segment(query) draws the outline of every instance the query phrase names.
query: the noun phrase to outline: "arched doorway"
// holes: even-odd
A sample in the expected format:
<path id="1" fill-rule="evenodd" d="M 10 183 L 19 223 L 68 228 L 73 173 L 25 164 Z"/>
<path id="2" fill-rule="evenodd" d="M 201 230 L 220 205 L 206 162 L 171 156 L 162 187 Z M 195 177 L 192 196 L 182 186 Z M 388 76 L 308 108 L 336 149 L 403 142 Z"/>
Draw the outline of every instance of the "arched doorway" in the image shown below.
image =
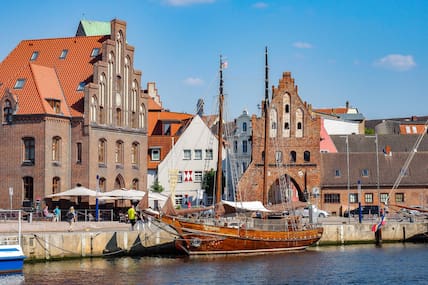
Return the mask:
<path id="1" fill-rule="evenodd" d="M 115 181 L 114 185 L 114 189 L 118 189 L 125 188 L 125 184 L 124 179 L 120 173 L 116 178 Z"/>
<path id="2" fill-rule="evenodd" d="M 286 202 L 290 202 L 305 201 L 304 195 L 299 185 L 295 180 L 295 179 L 287 174 L 283 174 L 278 178 L 275 181 L 270 187 L 268 193 L 268 202 L 272 204 L 278 204 Z"/>

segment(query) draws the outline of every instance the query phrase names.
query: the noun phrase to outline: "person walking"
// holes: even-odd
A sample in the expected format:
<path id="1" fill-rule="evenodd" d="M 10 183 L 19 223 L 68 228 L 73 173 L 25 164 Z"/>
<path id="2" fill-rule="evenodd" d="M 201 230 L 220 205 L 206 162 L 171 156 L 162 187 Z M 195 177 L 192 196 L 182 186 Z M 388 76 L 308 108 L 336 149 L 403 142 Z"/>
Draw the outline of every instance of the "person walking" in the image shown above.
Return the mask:
<path id="1" fill-rule="evenodd" d="M 130 221 L 131 225 L 131 230 L 134 230 L 134 226 L 136 222 L 136 215 L 135 206 L 132 204 L 130 208 L 128 210 L 128 220 Z"/>
<path id="2" fill-rule="evenodd" d="M 73 227 L 74 223 L 76 220 L 76 212 L 73 206 L 71 206 L 68 211 L 66 216 L 67 220 L 69 223 L 69 227 L 68 231 L 70 232 L 73 231 Z"/>
<path id="3" fill-rule="evenodd" d="M 59 206 L 56 206 L 54 210 L 54 217 L 53 221 L 55 222 L 59 222 L 60 221 L 61 209 L 60 211 Z"/>

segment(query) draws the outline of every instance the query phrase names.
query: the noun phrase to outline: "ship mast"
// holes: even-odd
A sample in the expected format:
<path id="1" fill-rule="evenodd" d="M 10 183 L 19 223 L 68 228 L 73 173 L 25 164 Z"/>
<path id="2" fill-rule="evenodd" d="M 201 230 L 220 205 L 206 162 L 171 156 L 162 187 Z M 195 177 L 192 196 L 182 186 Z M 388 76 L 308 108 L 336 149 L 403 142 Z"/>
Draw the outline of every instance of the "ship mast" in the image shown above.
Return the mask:
<path id="1" fill-rule="evenodd" d="M 223 126 L 223 103 L 224 99 L 223 90 L 223 65 L 222 56 L 220 56 L 220 74 L 219 97 L 219 109 L 218 132 L 218 153 L 217 160 L 216 183 L 216 201 L 215 199 L 216 204 L 221 203 L 222 191 L 222 148 Z"/>
<path id="2" fill-rule="evenodd" d="M 268 69 L 269 71 L 268 64 L 268 51 L 266 46 L 265 48 L 265 98 L 263 104 L 265 124 L 264 129 L 265 129 L 264 136 L 264 164 L 263 191 L 263 204 L 266 205 L 268 201 L 267 196 L 268 191 L 267 186 L 268 188 L 268 181 L 267 183 L 268 177 L 268 147 L 269 125 L 269 116 L 268 112 L 269 104 L 269 90 Z"/>

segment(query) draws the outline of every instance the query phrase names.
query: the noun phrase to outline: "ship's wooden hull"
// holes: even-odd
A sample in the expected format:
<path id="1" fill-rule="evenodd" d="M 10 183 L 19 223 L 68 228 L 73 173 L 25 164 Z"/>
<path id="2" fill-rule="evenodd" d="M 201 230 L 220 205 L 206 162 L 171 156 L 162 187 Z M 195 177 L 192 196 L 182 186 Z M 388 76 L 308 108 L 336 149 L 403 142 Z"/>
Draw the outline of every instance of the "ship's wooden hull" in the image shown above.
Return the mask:
<path id="1" fill-rule="evenodd" d="M 162 217 L 162 221 L 170 225 L 176 229 L 182 238 L 176 241 L 176 247 L 189 255 L 235 254 L 258 254 L 263 253 L 302 250 L 314 244 L 321 238 L 323 231 L 322 227 L 316 228 L 295 230 L 283 231 L 274 231 L 255 229 L 246 229 L 234 227 L 206 225 L 204 224 L 185 221 L 171 217 Z"/>

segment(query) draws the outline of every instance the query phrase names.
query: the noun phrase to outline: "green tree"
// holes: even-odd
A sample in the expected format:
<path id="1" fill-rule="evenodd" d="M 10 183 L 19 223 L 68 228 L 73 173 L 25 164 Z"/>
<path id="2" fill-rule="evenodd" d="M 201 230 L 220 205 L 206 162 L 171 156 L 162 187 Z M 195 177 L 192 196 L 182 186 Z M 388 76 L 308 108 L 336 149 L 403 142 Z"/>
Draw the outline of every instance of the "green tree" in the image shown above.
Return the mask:
<path id="1" fill-rule="evenodd" d="M 203 188 L 208 196 L 212 196 L 214 191 L 215 179 L 216 171 L 215 173 L 214 169 L 209 170 L 211 171 L 206 171 L 204 174 L 203 180 L 202 183 L 202 190 Z"/>
<path id="2" fill-rule="evenodd" d="M 159 182 L 157 177 L 154 182 L 150 188 L 150 190 L 154 192 L 160 193 L 165 190 L 164 189 L 164 188 Z"/>

